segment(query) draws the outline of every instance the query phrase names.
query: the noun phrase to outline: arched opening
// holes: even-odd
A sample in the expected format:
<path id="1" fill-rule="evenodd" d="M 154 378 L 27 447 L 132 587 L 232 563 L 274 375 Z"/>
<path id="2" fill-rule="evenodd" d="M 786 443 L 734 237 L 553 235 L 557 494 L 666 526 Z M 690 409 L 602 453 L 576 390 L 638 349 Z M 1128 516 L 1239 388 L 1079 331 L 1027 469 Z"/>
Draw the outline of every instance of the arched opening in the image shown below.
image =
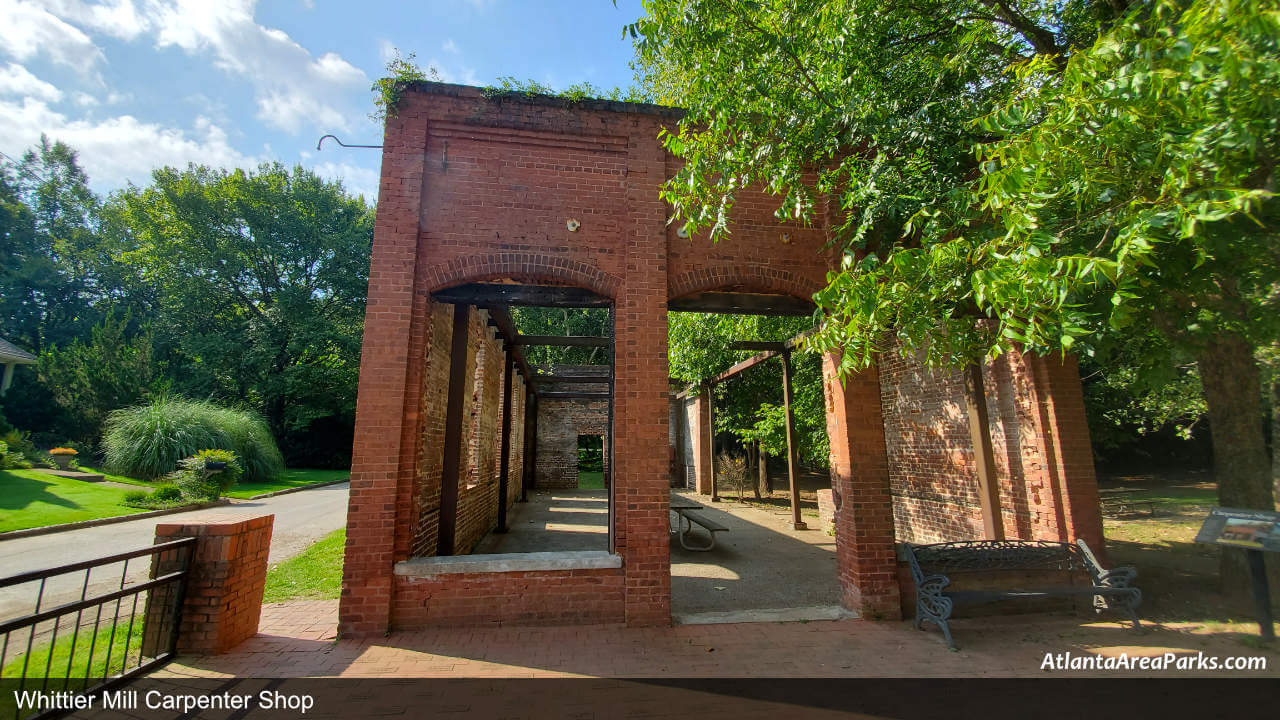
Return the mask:
<path id="1" fill-rule="evenodd" d="M 721 277 L 714 272 L 684 288 L 693 290 L 668 302 L 670 335 L 672 500 L 671 587 L 673 617 L 677 623 L 732 622 L 754 619 L 822 619 L 844 615 L 835 541 L 829 517 L 820 517 L 820 498 L 831 499 L 821 357 L 801 351 L 801 338 L 813 328 L 814 304 L 798 292 L 790 278 L 745 274 L 731 283 L 707 288 L 705 278 Z"/>
<path id="2" fill-rule="evenodd" d="M 609 438 L 613 404 L 612 299 L 578 286 L 523 283 L 505 276 L 500 282 L 463 282 L 431 292 L 427 312 L 432 319 L 422 372 L 424 404 L 420 457 L 415 475 L 412 565 L 435 567 L 427 558 L 469 555 L 486 558 L 525 553 L 612 551 L 612 504 L 607 482 L 580 491 L 578 484 L 578 438 L 582 431 L 594 431 L 599 439 Z M 597 463 L 603 468 L 611 447 L 603 442 L 597 449 Z"/>

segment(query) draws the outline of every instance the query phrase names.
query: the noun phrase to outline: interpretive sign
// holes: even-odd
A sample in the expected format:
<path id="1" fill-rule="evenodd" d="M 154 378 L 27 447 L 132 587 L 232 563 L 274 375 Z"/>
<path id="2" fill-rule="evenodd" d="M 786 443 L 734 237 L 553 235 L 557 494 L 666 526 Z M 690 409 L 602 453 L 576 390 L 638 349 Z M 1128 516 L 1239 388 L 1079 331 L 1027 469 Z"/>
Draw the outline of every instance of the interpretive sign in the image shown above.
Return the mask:
<path id="1" fill-rule="evenodd" d="M 1270 596 L 1263 552 L 1280 552 L 1280 513 L 1268 511 L 1213 507 L 1195 538 L 1195 542 L 1241 548 L 1246 550 L 1253 587 L 1253 592 L 1261 635 L 1264 640 L 1274 640 L 1275 636 L 1271 612 Z"/>
<path id="2" fill-rule="evenodd" d="M 1194 541 L 1198 543 L 1217 544 L 1264 551 L 1280 552 L 1280 513 L 1254 510 L 1214 507 L 1206 519 Z"/>

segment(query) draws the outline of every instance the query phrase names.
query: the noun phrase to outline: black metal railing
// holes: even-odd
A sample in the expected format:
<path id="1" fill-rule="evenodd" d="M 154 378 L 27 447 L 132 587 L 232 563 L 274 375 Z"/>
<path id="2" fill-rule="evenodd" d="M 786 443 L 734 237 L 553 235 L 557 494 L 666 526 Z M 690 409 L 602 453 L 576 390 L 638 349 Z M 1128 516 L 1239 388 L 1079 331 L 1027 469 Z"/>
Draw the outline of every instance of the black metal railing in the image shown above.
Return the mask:
<path id="1" fill-rule="evenodd" d="M 40 717 L 59 714 L 46 708 L 19 707 L 18 694 L 78 693 L 92 695 L 126 679 L 147 672 L 171 660 L 175 653 L 188 574 L 196 539 L 186 538 L 99 558 L 19 574 L 0 579 L 0 591 L 27 596 L 26 585 L 34 599 L 33 610 L 19 617 L 0 620 L 0 672 L 6 697 L 0 697 L 0 717 Z"/>

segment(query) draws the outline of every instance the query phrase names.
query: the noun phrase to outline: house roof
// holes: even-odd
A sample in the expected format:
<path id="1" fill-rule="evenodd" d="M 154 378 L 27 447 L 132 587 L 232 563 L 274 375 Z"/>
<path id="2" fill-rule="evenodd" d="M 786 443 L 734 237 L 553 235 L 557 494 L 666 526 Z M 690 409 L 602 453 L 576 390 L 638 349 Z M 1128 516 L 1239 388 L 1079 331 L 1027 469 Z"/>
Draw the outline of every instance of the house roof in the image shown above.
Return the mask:
<path id="1" fill-rule="evenodd" d="M 37 360 L 35 356 L 0 338 L 0 364 L 34 364 Z"/>

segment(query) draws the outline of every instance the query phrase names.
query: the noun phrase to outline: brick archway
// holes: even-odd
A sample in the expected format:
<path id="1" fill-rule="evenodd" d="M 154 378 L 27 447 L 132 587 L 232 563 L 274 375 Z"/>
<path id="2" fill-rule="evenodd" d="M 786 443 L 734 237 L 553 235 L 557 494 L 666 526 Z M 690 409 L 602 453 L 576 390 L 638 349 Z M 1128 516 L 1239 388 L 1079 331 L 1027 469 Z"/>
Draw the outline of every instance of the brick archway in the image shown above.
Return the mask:
<path id="1" fill-rule="evenodd" d="M 787 270 L 761 265 L 748 265 L 724 263 L 701 267 L 683 272 L 669 280 L 668 299 L 675 299 L 696 293 L 714 291 L 732 288 L 738 291 L 788 295 L 809 301 L 815 293 L 822 289 L 825 284 Z"/>
<path id="2" fill-rule="evenodd" d="M 537 284 L 552 284 L 582 287 L 605 297 L 616 298 L 622 284 L 620 278 L 588 263 L 546 253 L 526 252 L 502 252 L 461 256 L 444 264 L 429 266 L 424 271 L 423 286 L 431 292 L 466 283 L 508 279 Z"/>

